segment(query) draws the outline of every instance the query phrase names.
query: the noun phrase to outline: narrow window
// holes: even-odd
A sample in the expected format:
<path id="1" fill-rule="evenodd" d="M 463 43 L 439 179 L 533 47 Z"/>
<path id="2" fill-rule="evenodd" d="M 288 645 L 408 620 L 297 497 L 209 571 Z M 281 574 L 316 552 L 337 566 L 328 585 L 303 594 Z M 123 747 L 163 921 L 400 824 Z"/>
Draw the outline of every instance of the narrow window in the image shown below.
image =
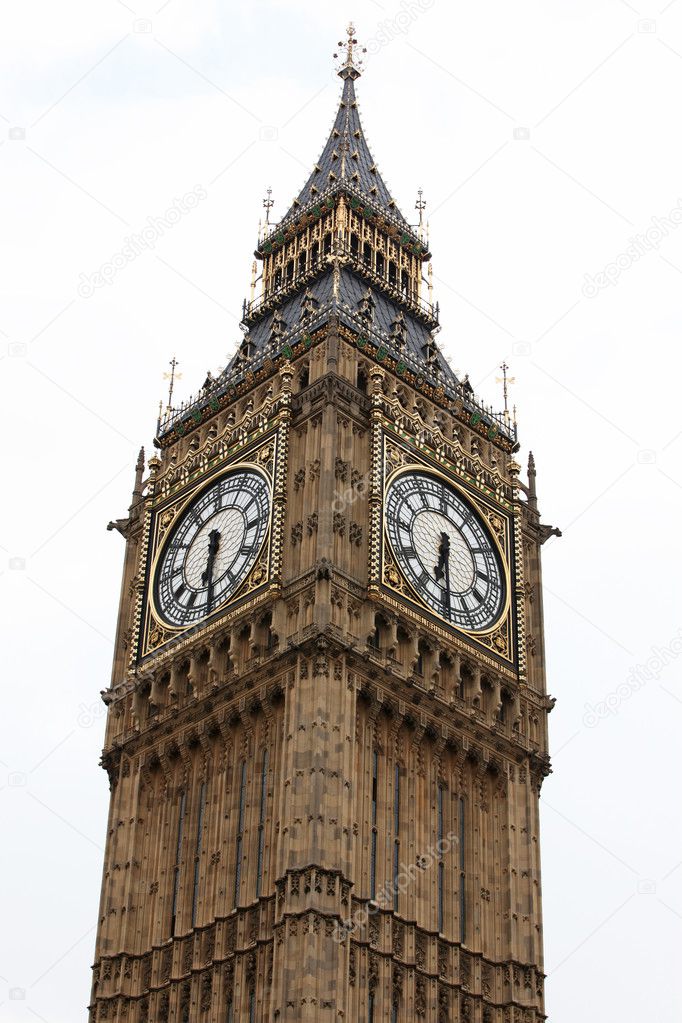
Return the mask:
<path id="1" fill-rule="evenodd" d="M 394 819 L 393 823 L 394 827 L 393 876 L 393 908 L 394 912 L 398 912 L 399 902 L 399 897 L 398 878 L 400 871 L 400 768 L 396 763 L 394 777 Z"/>
<path id="2" fill-rule="evenodd" d="M 368 1006 L 367 1019 L 368 1023 L 374 1023 L 374 1008 L 375 1000 L 374 993 L 370 991 L 368 997 Z"/>
<path id="3" fill-rule="evenodd" d="M 171 916 L 171 927 L 170 932 L 173 937 L 176 932 L 176 923 L 179 897 L 180 875 L 182 848 L 186 803 L 186 792 L 181 793 L 178 822 L 175 863 L 173 874 L 173 890 Z"/>
<path id="4" fill-rule="evenodd" d="M 300 252 L 298 259 L 298 273 L 301 274 L 305 272 L 306 266 L 306 261 L 307 253 L 305 249 Z"/>
<path id="5" fill-rule="evenodd" d="M 311 264 L 313 267 L 317 265 L 319 254 L 319 244 L 317 241 L 313 243 L 311 250 Z"/>
<path id="6" fill-rule="evenodd" d="M 399 1010 L 398 1005 L 394 1003 L 392 1007 L 391 1018 L 391 1023 L 398 1023 L 398 1014 Z"/>
<path id="7" fill-rule="evenodd" d="M 193 895 L 192 900 L 192 927 L 196 927 L 200 874 L 200 864 L 203 828 L 205 810 L 206 792 L 206 783 L 202 780 L 200 791 L 197 825 L 196 842 L 194 864 Z"/>
<path id="8" fill-rule="evenodd" d="M 227 1018 L 226 1023 L 233 1023 L 234 1019 L 233 1012 L 233 1003 L 231 999 L 228 1003 L 227 1010 Z"/>
<path id="9" fill-rule="evenodd" d="M 367 267 L 371 267 L 372 259 L 372 249 L 370 243 L 365 242 L 363 246 L 363 262 Z"/>
<path id="10" fill-rule="evenodd" d="M 324 237 L 323 242 L 323 253 L 326 255 L 331 253 L 332 243 L 332 238 L 331 233 L 327 233 Z"/>
<path id="11" fill-rule="evenodd" d="M 389 266 L 388 275 L 389 285 L 396 287 L 397 285 L 397 268 L 396 264 L 393 260 L 389 260 Z"/>
<path id="12" fill-rule="evenodd" d="M 437 789 L 437 834 L 438 864 L 438 873 L 437 877 L 438 889 L 437 901 L 438 931 L 442 934 L 444 927 L 444 880 L 443 841 L 444 829 L 443 810 L 444 796 L 443 785 L 439 783 Z"/>
<path id="13" fill-rule="evenodd" d="M 256 999 L 255 995 L 255 991 L 251 990 L 249 998 L 249 1023 L 255 1023 Z"/>
<path id="14" fill-rule="evenodd" d="M 466 914 L 466 884 L 465 861 L 465 801 L 463 797 L 460 797 L 459 802 L 459 906 L 460 928 L 460 942 L 465 944 L 467 923 Z"/>
<path id="15" fill-rule="evenodd" d="M 282 283 L 282 271 L 280 267 L 275 271 L 274 280 L 274 289 L 276 290 L 280 288 Z"/>
<path id="16" fill-rule="evenodd" d="M 409 297 L 409 293 L 410 289 L 409 284 L 409 276 L 407 271 L 403 270 L 401 274 L 401 288 L 402 292 L 405 297 Z"/>
<path id="17" fill-rule="evenodd" d="M 378 760 L 378 755 L 375 749 L 372 756 L 372 822 L 371 845 L 370 882 L 370 899 L 374 900 L 376 893 L 376 864 L 377 842 L 377 830 L 376 826 L 377 820 Z"/>
<path id="18" fill-rule="evenodd" d="M 353 232 L 350 237 L 350 248 L 352 256 L 357 257 L 359 250 L 359 240 L 357 234 Z"/>
<path id="19" fill-rule="evenodd" d="M 385 260 L 383 254 L 377 251 L 376 258 L 376 271 L 378 275 L 383 276 L 385 271 Z"/>
<path id="20" fill-rule="evenodd" d="M 235 873 L 234 902 L 235 909 L 238 905 L 240 892 L 241 870 L 243 843 L 243 834 L 245 803 L 246 777 L 246 761 L 242 761 L 240 771 L 240 780 L 239 803 L 238 820 L 236 844 Z"/>
<path id="21" fill-rule="evenodd" d="M 286 278 L 287 282 L 292 281 L 294 276 L 294 262 L 292 258 L 287 262 L 286 269 Z"/>
<path id="22" fill-rule="evenodd" d="M 265 819 L 267 792 L 268 752 L 266 748 L 263 753 L 263 758 L 261 778 L 261 790 L 258 835 L 257 871 L 256 890 L 256 899 L 261 893 L 264 847 Z"/>

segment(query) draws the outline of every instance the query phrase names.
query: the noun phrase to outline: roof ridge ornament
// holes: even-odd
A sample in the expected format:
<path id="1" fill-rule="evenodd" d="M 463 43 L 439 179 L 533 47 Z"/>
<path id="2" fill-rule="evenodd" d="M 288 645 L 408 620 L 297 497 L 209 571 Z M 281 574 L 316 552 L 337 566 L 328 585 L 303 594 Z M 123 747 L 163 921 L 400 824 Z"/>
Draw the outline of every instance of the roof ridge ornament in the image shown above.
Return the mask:
<path id="1" fill-rule="evenodd" d="M 359 47 L 358 41 L 355 35 L 355 27 L 351 21 L 346 28 L 347 40 L 338 42 L 339 51 L 341 51 L 345 48 L 345 61 L 342 53 L 335 53 L 333 58 L 342 61 L 337 73 L 343 79 L 351 78 L 355 80 L 361 75 L 364 62 L 361 56 L 356 55 L 356 49 L 359 54 L 365 54 L 367 51 L 365 47 Z"/>

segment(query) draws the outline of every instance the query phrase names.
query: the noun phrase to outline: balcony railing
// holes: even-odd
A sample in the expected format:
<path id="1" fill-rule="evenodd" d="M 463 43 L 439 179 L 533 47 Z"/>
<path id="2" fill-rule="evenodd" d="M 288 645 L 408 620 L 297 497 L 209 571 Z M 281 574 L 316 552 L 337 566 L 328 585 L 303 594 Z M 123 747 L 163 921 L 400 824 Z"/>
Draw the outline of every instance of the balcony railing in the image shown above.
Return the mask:
<path id="1" fill-rule="evenodd" d="M 412 242 L 424 246 L 424 256 L 428 255 L 424 242 L 419 237 L 412 226 L 377 199 L 368 195 L 362 189 L 349 179 L 344 178 L 334 182 L 322 191 L 316 194 L 315 198 L 306 203 L 292 209 L 282 221 L 272 225 L 262 238 L 259 247 L 267 240 L 271 239 L 319 206 L 323 206 L 326 200 L 342 193 L 359 200 L 365 208 L 369 207 L 383 219 L 402 232 L 408 233 Z"/>

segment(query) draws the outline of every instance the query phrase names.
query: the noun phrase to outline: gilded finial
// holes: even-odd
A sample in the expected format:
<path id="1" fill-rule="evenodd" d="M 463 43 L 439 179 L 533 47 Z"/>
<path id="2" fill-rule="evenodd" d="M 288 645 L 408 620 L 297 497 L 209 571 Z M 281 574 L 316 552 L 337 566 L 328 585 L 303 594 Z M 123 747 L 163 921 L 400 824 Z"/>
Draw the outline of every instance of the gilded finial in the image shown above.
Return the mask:
<path id="1" fill-rule="evenodd" d="M 427 204 L 423 199 L 423 191 L 420 187 L 418 190 L 418 197 L 414 207 L 418 211 L 419 217 L 419 228 L 420 238 L 423 238 L 423 212 Z"/>
<path id="2" fill-rule="evenodd" d="M 272 190 L 269 186 L 266 191 L 268 196 L 263 201 L 263 206 L 265 209 L 265 235 L 270 224 L 269 218 L 270 214 L 270 210 L 274 205 L 274 200 L 271 199 Z"/>
<path id="3" fill-rule="evenodd" d="M 174 387 L 176 380 L 182 379 L 182 374 L 175 371 L 179 363 L 174 355 L 172 359 L 169 363 L 171 370 L 163 374 L 163 379 L 169 381 L 169 391 L 167 405 L 167 412 L 172 412 L 172 400 Z"/>
<path id="4" fill-rule="evenodd" d="M 339 76 L 345 79 L 349 77 L 355 79 L 360 76 L 363 63 L 362 57 L 357 54 L 363 54 L 367 52 L 365 47 L 359 47 L 358 41 L 355 35 L 355 25 L 351 22 L 347 27 L 347 40 L 342 40 L 338 42 L 339 52 L 345 48 L 345 60 L 340 52 L 334 53 L 334 58 L 343 61 L 338 71 Z"/>
<path id="5" fill-rule="evenodd" d="M 510 368 L 504 360 L 499 368 L 502 370 L 502 377 L 497 377 L 495 382 L 503 384 L 504 412 L 505 419 L 509 421 L 508 396 L 508 386 L 515 383 L 516 381 L 515 377 L 508 377 L 507 372 Z"/>

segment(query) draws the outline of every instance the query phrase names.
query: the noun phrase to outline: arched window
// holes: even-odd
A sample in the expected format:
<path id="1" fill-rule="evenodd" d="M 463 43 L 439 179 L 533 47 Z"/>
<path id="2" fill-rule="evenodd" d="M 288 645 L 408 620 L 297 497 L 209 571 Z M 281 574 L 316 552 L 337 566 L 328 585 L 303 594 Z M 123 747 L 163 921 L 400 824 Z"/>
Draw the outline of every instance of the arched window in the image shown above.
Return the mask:
<path id="1" fill-rule="evenodd" d="M 234 897 L 233 904 L 236 909 L 239 904 L 243 848 L 246 793 L 246 761 L 242 760 L 240 765 L 239 774 L 239 795 L 235 857 L 235 868 Z"/>
<path id="2" fill-rule="evenodd" d="M 357 234 L 353 232 L 350 237 L 350 246 L 351 254 L 355 257 L 357 257 L 359 252 L 359 239 Z"/>
<path id="3" fill-rule="evenodd" d="M 397 268 L 396 263 L 390 259 L 388 269 L 388 277 L 389 285 L 396 287 L 397 285 Z"/>
<path id="4" fill-rule="evenodd" d="M 378 754 L 375 748 L 372 753 L 372 779 L 371 802 L 371 828 L 370 877 L 370 899 L 374 900 L 376 896 L 376 869 L 377 847 L 377 812 L 378 790 Z"/>
<path id="5" fill-rule="evenodd" d="M 372 261 L 372 249 L 370 243 L 365 242 L 363 246 L 363 262 L 367 267 L 371 267 Z"/>
<path id="6" fill-rule="evenodd" d="M 260 804 L 258 834 L 257 869 L 256 888 L 256 898 L 260 897 L 262 884 L 266 811 L 267 795 L 267 781 L 269 761 L 268 748 L 264 748 L 261 769 Z"/>
<path id="7" fill-rule="evenodd" d="M 202 844 L 206 799 L 206 782 L 202 780 L 199 795 L 199 803 L 197 815 L 197 826 L 195 850 L 191 924 L 193 929 L 197 924 L 197 915 L 200 877 Z"/>
<path id="8" fill-rule="evenodd" d="M 385 270 L 385 260 L 383 254 L 380 252 L 376 252 L 376 273 L 381 276 L 384 276 Z"/>
<path id="9" fill-rule="evenodd" d="M 176 932 L 176 924 L 178 916 L 180 884 L 180 874 L 182 858 L 182 850 L 184 829 L 186 808 L 186 793 L 183 791 L 180 796 L 180 800 L 178 814 L 178 820 L 176 838 L 176 853 L 173 871 L 173 885 L 171 911 L 170 933 L 173 937 Z"/>
<path id="10" fill-rule="evenodd" d="M 299 254 L 298 259 L 298 273 L 300 274 L 304 273 L 306 269 L 307 255 L 307 250 L 303 249 Z"/>

